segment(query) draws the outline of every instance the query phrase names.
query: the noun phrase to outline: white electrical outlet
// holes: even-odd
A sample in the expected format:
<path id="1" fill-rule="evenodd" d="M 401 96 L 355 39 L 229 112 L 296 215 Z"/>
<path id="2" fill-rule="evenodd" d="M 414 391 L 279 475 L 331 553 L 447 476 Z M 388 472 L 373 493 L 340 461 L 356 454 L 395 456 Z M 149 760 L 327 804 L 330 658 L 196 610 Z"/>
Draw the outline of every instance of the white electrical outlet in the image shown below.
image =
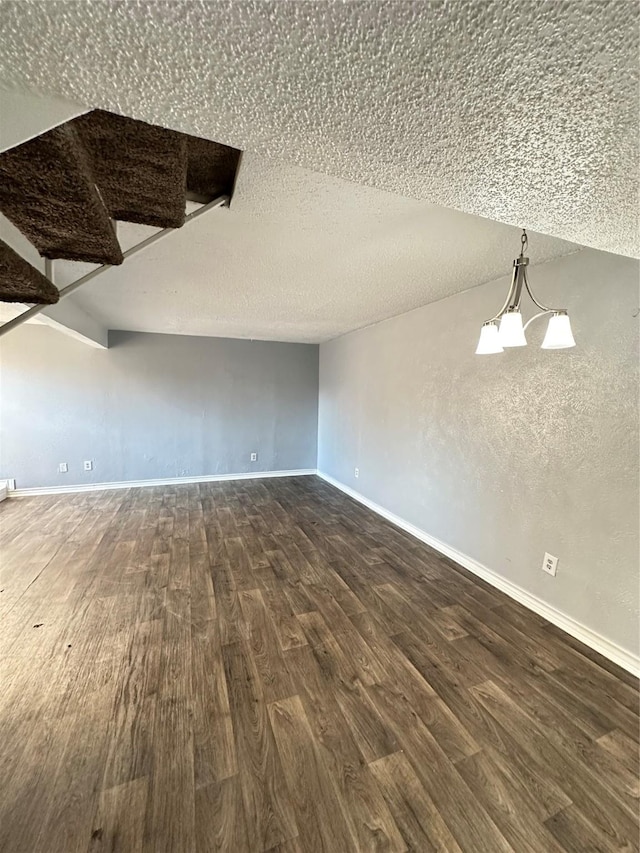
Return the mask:
<path id="1" fill-rule="evenodd" d="M 545 552 L 542 568 L 545 572 L 555 577 L 557 570 L 558 558 Z"/>
<path id="2" fill-rule="evenodd" d="M 250 457 L 250 461 L 254 462 L 257 461 L 257 452 L 251 452 Z"/>
<path id="3" fill-rule="evenodd" d="M 61 473 L 67 473 L 68 471 L 68 464 L 65 462 L 60 462 L 58 468 L 58 472 Z"/>
<path id="4" fill-rule="evenodd" d="M 85 460 L 84 463 L 84 470 L 87 471 L 91 471 L 93 468 L 93 464 L 92 460 Z"/>
<path id="5" fill-rule="evenodd" d="M 355 478 L 359 478 L 359 468 L 357 467 L 355 468 L 354 469 L 354 474 Z"/>

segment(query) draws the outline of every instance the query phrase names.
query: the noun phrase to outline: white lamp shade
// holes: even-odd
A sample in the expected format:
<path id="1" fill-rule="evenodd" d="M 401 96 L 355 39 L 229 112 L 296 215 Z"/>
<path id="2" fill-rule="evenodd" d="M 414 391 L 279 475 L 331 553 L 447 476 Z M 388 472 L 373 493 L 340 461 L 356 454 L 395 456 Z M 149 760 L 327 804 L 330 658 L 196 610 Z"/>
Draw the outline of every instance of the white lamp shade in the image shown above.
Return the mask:
<path id="1" fill-rule="evenodd" d="M 509 311 L 503 315 L 500 322 L 499 333 L 500 344 L 504 347 L 514 347 L 525 346 L 527 343 L 524 332 L 521 313 L 518 311 Z"/>
<path id="2" fill-rule="evenodd" d="M 487 323 L 482 326 L 480 337 L 476 351 L 476 354 L 491 354 L 504 352 L 499 339 L 499 331 L 496 323 Z"/>
<path id="3" fill-rule="evenodd" d="M 571 328 L 569 316 L 566 314 L 555 314 L 550 317 L 545 337 L 541 346 L 545 349 L 558 349 L 574 347 L 575 343 Z"/>

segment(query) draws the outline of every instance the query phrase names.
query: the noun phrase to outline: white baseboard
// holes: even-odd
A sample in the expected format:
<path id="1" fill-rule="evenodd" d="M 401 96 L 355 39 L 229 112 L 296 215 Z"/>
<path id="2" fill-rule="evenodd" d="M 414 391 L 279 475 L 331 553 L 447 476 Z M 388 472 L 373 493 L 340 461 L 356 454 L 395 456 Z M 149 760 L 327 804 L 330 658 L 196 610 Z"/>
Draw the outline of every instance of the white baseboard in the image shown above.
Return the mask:
<path id="1" fill-rule="evenodd" d="M 384 508 L 327 474 L 315 469 L 296 469 L 281 471 L 267 471 L 243 473 L 129 481 L 8 490 L 9 497 L 18 497 L 99 491 L 104 490 L 242 480 L 316 475 L 384 518 L 447 557 L 594 650 L 636 676 L 640 676 L 640 658 L 601 635 L 473 559 Z M 0 486 L 0 502 L 7 489 L 3 482 Z"/>
<path id="2" fill-rule="evenodd" d="M 4 501 L 8 496 L 8 487 L 5 480 L 4 482 L 0 482 L 0 502 Z"/>
<path id="3" fill-rule="evenodd" d="M 18 489 L 9 491 L 10 498 L 19 497 L 87 492 L 120 489 L 160 486 L 168 486 L 239 480 L 316 475 L 316 469 L 293 469 L 295 470 L 265 471 L 243 473 L 206 475 L 189 477 L 137 480 L 47 487 Z"/>
<path id="4" fill-rule="evenodd" d="M 457 563 L 461 566 L 544 618 L 587 646 L 636 676 L 640 676 L 640 658 L 562 612 L 468 556 L 439 540 L 323 472 L 317 471 L 319 477 L 392 523 Z"/>

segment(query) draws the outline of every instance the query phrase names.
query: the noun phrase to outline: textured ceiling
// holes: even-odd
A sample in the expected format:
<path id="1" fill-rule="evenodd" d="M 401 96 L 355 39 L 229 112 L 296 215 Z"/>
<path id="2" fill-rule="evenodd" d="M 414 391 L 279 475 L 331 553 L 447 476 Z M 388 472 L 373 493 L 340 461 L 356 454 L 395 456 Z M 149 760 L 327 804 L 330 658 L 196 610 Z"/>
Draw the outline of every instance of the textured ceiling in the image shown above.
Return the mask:
<path id="1" fill-rule="evenodd" d="M 258 155 L 244 153 L 241 163 L 231 208 L 212 210 L 84 286 L 70 297 L 106 328 L 170 333 L 319 342 L 507 274 L 520 247 L 520 231 L 514 227 L 361 186 L 297 167 L 268 161 Z M 577 250 L 573 244 L 529 232 L 532 264 Z M 63 286 L 92 268 L 85 265 L 56 261 L 56 285 Z M 124 249 L 152 233 L 152 229 L 120 222 L 117 233 Z M 31 262 L 37 263 L 36 251 L 5 222 L 0 234 Z M 499 306 L 486 305 L 487 315 Z"/>
<path id="2" fill-rule="evenodd" d="M 68 2 L 21 0 L 1 3 L 0 79 L 5 85 L 37 90 L 108 109 L 365 184 L 622 254 L 639 254 L 637 196 L 638 162 L 638 3 L 633 0 L 493 0 L 357 2 L 208 2 L 201 0 L 162 2 Z"/>

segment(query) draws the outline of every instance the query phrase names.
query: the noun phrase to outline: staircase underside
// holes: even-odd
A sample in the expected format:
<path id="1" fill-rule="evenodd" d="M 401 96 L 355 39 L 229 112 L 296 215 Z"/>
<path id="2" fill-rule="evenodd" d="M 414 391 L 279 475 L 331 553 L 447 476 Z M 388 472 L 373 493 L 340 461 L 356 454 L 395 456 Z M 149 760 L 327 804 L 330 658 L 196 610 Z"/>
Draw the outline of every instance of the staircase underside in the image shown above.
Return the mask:
<path id="1" fill-rule="evenodd" d="M 0 209 L 34 245 L 42 256 L 52 259 L 57 258 L 103 264 L 121 264 L 122 256 L 113 225 L 98 192 L 86 153 L 74 129 L 65 124 L 0 155 Z"/>
<path id="2" fill-rule="evenodd" d="M 93 173 L 105 206 L 111 218 L 161 227 L 179 228 L 184 224 L 187 183 L 187 142 L 177 134 L 165 129 L 101 111 L 97 111 L 71 121 L 89 156 Z"/>
<path id="3" fill-rule="evenodd" d="M 116 265 L 123 261 L 113 220 L 121 220 L 162 228 L 178 228 L 184 224 L 186 199 L 192 197 L 204 204 L 221 195 L 231 196 L 241 151 L 220 144 L 103 111 L 97 110 L 72 120 L 0 155 L 0 210 L 33 244 L 44 258 Z M 57 296 L 55 286 L 24 260 L 27 269 L 40 276 L 38 291 L 35 278 L 24 269 L 18 274 L 18 266 L 7 245 L 0 243 L 0 301 L 29 302 L 53 301 L 51 287 Z M 42 292 L 42 300 L 33 298 L 35 292 Z"/>
<path id="4" fill-rule="evenodd" d="M 28 302 L 36 304 L 55 304 L 59 297 L 57 289 L 40 271 L 36 269 L 4 242 L 0 240 L 0 301 L 9 302 Z"/>

